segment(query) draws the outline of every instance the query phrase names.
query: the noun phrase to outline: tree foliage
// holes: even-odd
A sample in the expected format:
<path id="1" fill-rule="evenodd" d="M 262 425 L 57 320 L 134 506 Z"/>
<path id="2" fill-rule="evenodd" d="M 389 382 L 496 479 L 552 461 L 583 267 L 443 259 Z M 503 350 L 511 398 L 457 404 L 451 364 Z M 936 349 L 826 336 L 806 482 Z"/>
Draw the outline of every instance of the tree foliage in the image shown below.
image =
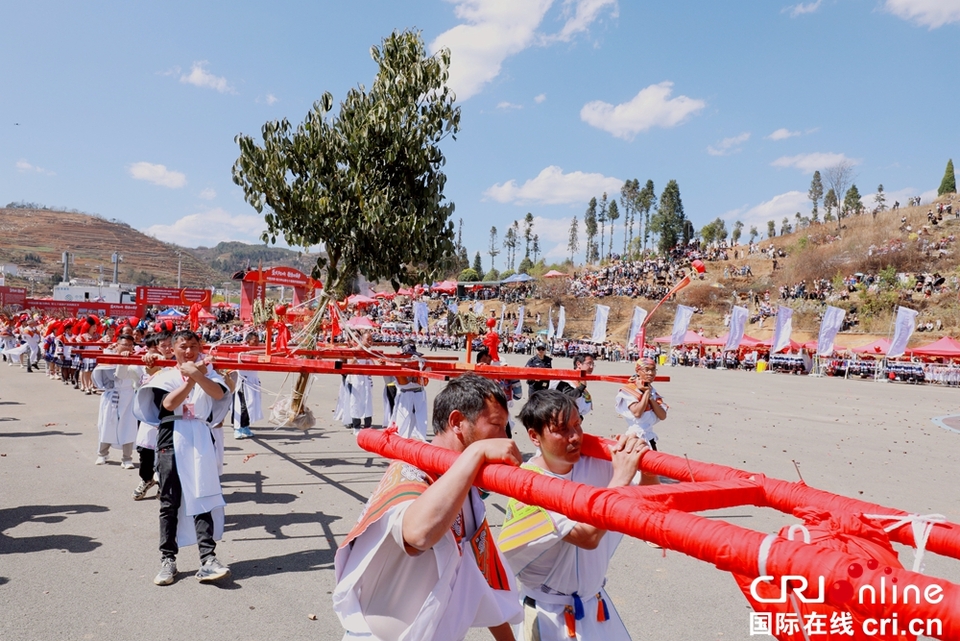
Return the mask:
<path id="1" fill-rule="evenodd" d="M 657 212 L 650 219 L 650 229 L 659 235 L 658 248 L 664 253 L 690 237 L 690 231 L 684 213 L 679 187 L 676 180 L 670 180 L 661 195 Z"/>
<path id="2" fill-rule="evenodd" d="M 656 205 L 656 195 L 653 181 L 648 179 L 644 187 L 639 193 L 638 198 L 637 211 L 643 215 L 643 251 L 645 251 L 648 243 L 651 230 L 650 229 L 651 209 Z"/>
<path id="3" fill-rule="evenodd" d="M 567 248 L 570 253 L 570 260 L 573 264 L 574 256 L 579 249 L 579 223 L 577 217 L 574 215 L 568 234 L 568 244 Z"/>
<path id="4" fill-rule="evenodd" d="M 585 213 L 584 221 L 587 244 L 585 262 L 589 264 L 597 262 L 599 258 L 596 246 L 596 237 L 598 229 L 597 222 L 597 201 L 595 197 L 589 201 L 588 207 Z"/>
<path id="5" fill-rule="evenodd" d="M 949 159 L 947 163 L 941 183 L 938 189 L 938 197 L 948 193 L 955 193 L 957 192 L 955 171 L 952 159 Z"/>
<path id="6" fill-rule="evenodd" d="M 860 213 L 864 208 L 859 191 L 854 183 L 847 191 L 844 197 L 842 211 L 844 216 Z"/>
<path id="7" fill-rule="evenodd" d="M 483 274 L 481 255 L 479 251 L 475 255 L 472 266 L 472 268 L 478 275 L 478 277 Z"/>
<path id="8" fill-rule="evenodd" d="M 842 160 L 835 165 L 830 167 L 825 170 L 825 179 L 830 188 L 833 192 L 838 206 L 840 196 L 847 193 L 848 185 L 853 181 L 853 163 L 847 160 Z M 841 223 L 843 216 L 846 215 L 845 207 L 838 207 L 837 211 L 838 227 Z"/>
<path id="9" fill-rule="evenodd" d="M 816 220 L 818 212 L 818 205 L 824 193 L 822 179 L 819 171 L 815 171 L 811 183 L 808 193 L 808 198 L 812 201 L 813 205 L 811 213 L 813 219 Z"/>
<path id="10" fill-rule="evenodd" d="M 767 222 L 767 230 L 768 238 L 774 238 L 776 235 L 776 223 L 773 219 Z"/>
<path id="11" fill-rule="evenodd" d="M 739 239 L 741 238 L 744 225 L 741 221 L 736 221 L 733 227 L 731 235 L 731 239 L 733 244 L 735 245 L 739 244 Z"/>
<path id="12" fill-rule="evenodd" d="M 450 60 L 448 49 L 428 57 L 420 33 L 406 31 L 393 33 L 370 51 L 379 68 L 369 92 L 362 85 L 350 90 L 334 115 L 332 94 L 325 92 L 295 130 L 287 119 L 268 122 L 262 127 L 262 145 L 243 133 L 235 138 L 241 153 L 233 168 L 233 181 L 243 188 L 246 201 L 265 217 L 267 228 L 262 238 L 274 243 L 280 235 L 292 246 L 307 247 L 323 244 L 327 256 L 318 258 L 314 276 L 324 270 L 328 290 L 339 298 L 358 272 L 372 280 L 389 279 L 395 288 L 429 279 L 455 251 L 451 215 L 455 207 L 442 196 L 446 178 L 442 171 L 445 159 L 439 145 L 446 136 L 455 136 L 460 126 L 460 110 L 446 85 Z"/>
<path id="13" fill-rule="evenodd" d="M 607 255 L 609 259 L 612 255 L 612 251 L 615 225 L 614 224 L 620 217 L 620 211 L 616 200 L 611 200 L 607 212 L 607 219 L 610 223 L 611 228 Z"/>

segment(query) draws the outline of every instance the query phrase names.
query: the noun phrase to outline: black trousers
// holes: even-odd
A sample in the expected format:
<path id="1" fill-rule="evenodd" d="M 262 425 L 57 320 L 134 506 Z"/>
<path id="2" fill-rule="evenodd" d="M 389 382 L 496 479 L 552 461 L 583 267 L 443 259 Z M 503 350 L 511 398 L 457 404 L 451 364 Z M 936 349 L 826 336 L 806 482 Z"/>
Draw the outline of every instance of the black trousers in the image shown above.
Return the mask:
<path id="1" fill-rule="evenodd" d="M 157 450 L 156 455 L 156 466 L 159 473 L 160 525 L 160 541 L 159 548 L 162 558 L 175 558 L 179 550 L 177 542 L 178 511 L 182 500 L 182 489 L 173 448 Z M 214 528 L 212 514 L 208 512 L 193 517 L 195 526 L 201 562 L 214 557 L 216 544 L 213 536 Z"/>
<path id="2" fill-rule="evenodd" d="M 143 481 L 148 481 L 152 479 L 154 474 L 155 458 L 155 451 L 151 449 L 138 446 L 136 449 L 139 454 L 140 459 L 139 476 Z"/>
<path id="3" fill-rule="evenodd" d="M 239 390 L 235 394 L 235 399 L 240 405 L 240 425 L 237 426 L 234 420 L 234 427 L 237 427 L 249 428 L 250 422 L 249 413 L 243 392 Z"/>

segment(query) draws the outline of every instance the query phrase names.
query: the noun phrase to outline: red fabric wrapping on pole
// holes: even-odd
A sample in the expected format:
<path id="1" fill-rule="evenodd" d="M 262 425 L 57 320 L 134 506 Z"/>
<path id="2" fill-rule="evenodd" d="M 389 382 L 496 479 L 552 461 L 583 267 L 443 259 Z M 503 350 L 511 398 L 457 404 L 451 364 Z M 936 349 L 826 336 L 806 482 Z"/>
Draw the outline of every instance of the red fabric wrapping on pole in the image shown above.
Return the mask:
<path id="1" fill-rule="evenodd" d="M 836 514 L 877 514 L 907 516 L 908 512 L 834 494 L 798 483 L 769 478 L 762 474 L 749 472 L 725 466 L 689 460 L 660 452 L 650 452 L 643 456 L 643 471 L 682 481 L 690 481 L 691 469 L 696 482 L 741 479 L 753 479 L 764 488 L 764 505 L 790 515 L 796 507 L 813 507 Z M 960 560 L 960 525 L 949 522 L 935 525 L 930 534 L 925 549 Z M 581 449 L 583 454 L 597 458 L 610 458 L 603 439 L 585 432 Z M 889 533 L 892 540 L 911 546 L 916 547 L 911 527 L 901 527 Z"/>
<path id="2" fill-rule="evenodd" d="M 646 488 L 633 488 L 628 492 L 591 487 L 505 465 L 486 464 L 482 467 L 475 481 L 476 485 L 525 502 L 563 513 L 572 519 L 653 542 L 713 564 L 723 571 L 755 577 L 761 574 L 759 552 L 766 535 L 731 524 L 677 511 L 641 498 Z M 776 537 L 771 543 L 763 570 L 765 574 L 775 577 L 794 575 L 807 577 L 812 585 L 823 575 L 826 588 L 825 603 L 855 614 L 858 619 L 899 617 L 905 621 L 913 619 L 938 619 L 942 625 L 942 633 L 936 629 L 935 638 L 960 639 L 960 587 L 944 580 L 890 567 L 865 568 L 857 577 L 849 570 L 861 558 L 822 547 Z M 435 475 L 445 472 L 457 458 L 457 453 L 396 436 L 396 431 L 361 430 L 357 443 L 364 449 L 386 457 L 405 461 Z M 859 603 L 860 586 L 881 586 L 881 578 L 888 587 L 896 582 L 899 586 L 915 585 L 922 595 L 930 588 L 941 599 L 935 603 Z M 746 495 L 754 494 L 749 487 L 744 487 Z M 644 459 L 658 453 L 647 452 Z M 601 441 L 595 437 L 595 448 Z M 699 495 L 709 496 L 709 490 Z"/>

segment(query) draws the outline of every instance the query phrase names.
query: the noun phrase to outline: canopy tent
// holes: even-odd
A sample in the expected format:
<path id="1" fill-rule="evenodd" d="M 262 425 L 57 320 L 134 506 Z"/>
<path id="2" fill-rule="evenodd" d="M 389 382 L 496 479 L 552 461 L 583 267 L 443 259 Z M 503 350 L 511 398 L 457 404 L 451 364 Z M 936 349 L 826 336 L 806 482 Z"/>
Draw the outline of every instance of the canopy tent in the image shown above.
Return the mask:
<path id="1" fill-rule="evenodd" d="M 780 352 L 787 350 L 800 350 L 803 346 L 799 343 L 791 339 L 786 347 L 780 350 Z M 772 347 L 773 337 L 762 341 L 758 341 L 755 347 L 770 348 Z"/>
<path id="2" fill-rule="evenodd" d="M 213 314 L 205 310 L 201 309 L 198 313 L 198 320 L 205 323 L 211 321 L 216 321 L 217 317 Z"/>
<path id="3" fill-rule="evenodd" d="M 704 339 L 702 344 L 708 346 L 717 346 L 722 347 L 726 345 L 729 337 L 729 332 L 717 338 L 709 339 Z M 740 348 L 752 348 L 757 346 L 761 342 L 760 340 L 747 335 L 743 335 L 740 345 Z"/>
<path id="4" fill-rule="evenodd" d="M 166 310 L 157 314 L 158 318 L 159 317 L 171 318 L 169 317 L 181 318 L 186 316 L 186 314 L 177 310 L 174 308 L 170 308 Z"/>
<path id="5" fill-rule="evenodd" d="M 565 273 L 555 270 L 551 270 L 542 276 L 545 278 L 553 278 L 568 277 L 569 275 Z"/>
<path id="6" fill-rule="evenodd" d="M 396 294 L 387 292 L 377 292 L 374 296 L 378 299 L 386 299 L 391 300 L 395 298 Z"/>
<path id="7" fill-rule="evenodd" d="M 366 316 L 354 316 L 347 321 L 347 326 L 353 329 L 374 329 L 375 327 L 374 323 Z"/>
<path id="8" fill-rule="evenodd" d="M 213 306 L 219 309 L 228 309 L 233 307 L 234 306 L 230 303 L 225 301 L 216 302 Z"/>
<path id="9" fill-rule="evenodd" d="M 457 282 L 455 281 L 450 280 L 436 283 L 431 286 L 431 290 L 447 294 L 452 294 L 456 293 L 457 287 Z"/>
<path id="10" fill-rule="evenodd" d="M 916 356 L 939 357 L 960 358 L 960 342 L 948 336 L 946 336 L 934 342 L 908 351 L 910 354 Z"/>
<path id="11" fill-rule="evenodd" d="M 685 345 L 706 345 L 704 337 L 692 331 L 688 330 L 685 334 L 680 344 Z M 671 343 L 672 337 L 671 335 L 667 335 L 653 339 L 653 343 L 663 343 L 667 344 Z"/>
<path id="12" fill-rule="evenodd" d="M 505 279 L 500 283 L 505 284 L 520 283 L 534 280 L 534 278 L 526 274 L 522 273 L 516 273 Z"/>
<path id="13" fill-rule="evenodd" d="M 414 296 L 414 292 L 409 288 L 401 288 L 397 291 L 397 295 L 410 297 Z"/>
<path id="14" fill-rule="evenodd" d="M 351 305 L 359 306 L 363 306 L 375 304 L 379 301 L 377 299 L 359 294 L 355 294 L 347 297 L 347 303 Z"/>
<path id="15" fill-rule="evenodd" d="M 858 354 L 876 356 L 885 356 L 890 347 L 891 343 L 889 339 L 882 338 L 861 346 L 850 348 L 848 350 Z"/>

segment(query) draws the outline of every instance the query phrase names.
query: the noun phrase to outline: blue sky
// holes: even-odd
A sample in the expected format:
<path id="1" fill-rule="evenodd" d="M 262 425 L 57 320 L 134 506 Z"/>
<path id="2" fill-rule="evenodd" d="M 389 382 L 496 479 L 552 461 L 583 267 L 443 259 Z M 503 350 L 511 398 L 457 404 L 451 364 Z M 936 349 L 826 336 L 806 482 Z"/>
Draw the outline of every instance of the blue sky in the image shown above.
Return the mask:
<path id="1" fill-rule="evenodd" d="M 121 220 L 161 239 L 188 246 L 211 245 L 222 240 L 256 241 L 264 224 L 230 179 L 237 133 L 257 134 L 264 122 L 285 117 L 298 123 L 325 90 L 339 101 L 354 84 L 370 84 L 376 70 L 368 49 L 394 29 L 418 28 L 431 50 L 446 45 L 452 52 L 451 82 L 463 111 L 461 135 L 445 144 L 448 198 L 455 203 L 470 254 L 486 250 L 491 224 L 500 231 L 532 211 L 547 260 L 565 258 L 570 219 L 582 215 L 591 196 L 617 192 L 625 179 L 653 180 L 658 194 L 670 179 L 677 179 L 687 215 L 699 227 L 718 216 L 764 229 L 767 221 L 811 209 L 806 193 L 813 172 L 845 159 L 855 164 L 855 181 L 868 204 L 881 182 L 890 199 L 934 195 L 948 157 L 960 161 L 955 75 L 960 41 L 960 0 L 818 0 L 797 4 L 767 0 L 640 2 L 609 0 L 463 0 L 91 3 L 37 1 L 0 8 L 0 87 L 0 204 L 22 200 L 77 209 Z M 622 247 L 622 219 L 617 224 L 614 247 Z"/>

